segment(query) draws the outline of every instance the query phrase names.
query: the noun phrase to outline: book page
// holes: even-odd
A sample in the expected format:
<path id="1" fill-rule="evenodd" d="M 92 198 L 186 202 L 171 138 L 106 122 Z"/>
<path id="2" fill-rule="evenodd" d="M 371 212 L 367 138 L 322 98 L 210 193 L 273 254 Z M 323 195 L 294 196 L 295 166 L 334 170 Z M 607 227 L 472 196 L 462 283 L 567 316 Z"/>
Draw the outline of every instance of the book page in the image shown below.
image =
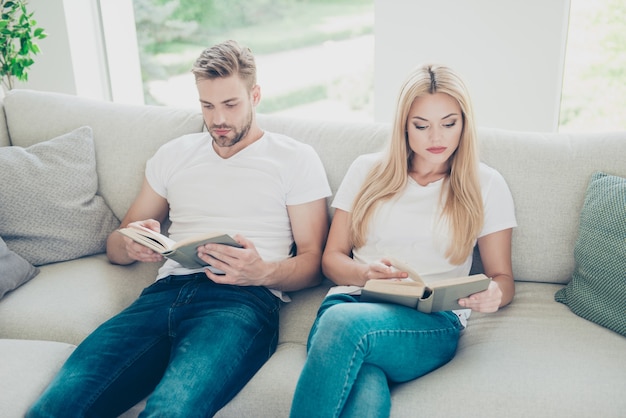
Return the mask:
<path id="1" fill-rule="evenodd" d="M 118 232 L 151 249 L 160 253 L 162 253 L 170 249 L 175 242 L 166 236 L 141 226 L 130 226 L 130 227 L 118 229 Z"/>
<path id="2" fill-rule="evenodd" d="M 415 280 L 413 281 L 420 283 L 424 288 L 426 285 L 420 275 L 411 267 L 405 262 L 400 260 L 393 257 L 387 257 L 391 262 L 393 267 L 401 271 L 408 273 L 410 279 Z"/>
<path id="3" fill-rule="evenodd" d="M 367 281 L 363 288 L 371 292 L 382 293 L 393 295 L 400 295 L 418 298 L 422 297 L 425 287 L 420 283 L 412 281 L 389 279 L 373 279 Z"/>

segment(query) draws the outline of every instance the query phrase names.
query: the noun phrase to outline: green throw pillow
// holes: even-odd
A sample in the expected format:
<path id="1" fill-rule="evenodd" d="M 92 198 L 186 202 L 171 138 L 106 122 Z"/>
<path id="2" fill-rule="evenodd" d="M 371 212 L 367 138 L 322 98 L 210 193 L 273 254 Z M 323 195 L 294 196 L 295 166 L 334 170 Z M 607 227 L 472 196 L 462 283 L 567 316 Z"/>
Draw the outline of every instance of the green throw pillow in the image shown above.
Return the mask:
<path id="1" fill-rule="evenodd" d="M 576 265 L 570 283 L 555 293 L 555 300 L 565 304 L 577 315 L 626 336 L 626 179 L 597 171 L 592 176 L 586 195 L 580 218 L 579 233 L 574 252 Z"/>

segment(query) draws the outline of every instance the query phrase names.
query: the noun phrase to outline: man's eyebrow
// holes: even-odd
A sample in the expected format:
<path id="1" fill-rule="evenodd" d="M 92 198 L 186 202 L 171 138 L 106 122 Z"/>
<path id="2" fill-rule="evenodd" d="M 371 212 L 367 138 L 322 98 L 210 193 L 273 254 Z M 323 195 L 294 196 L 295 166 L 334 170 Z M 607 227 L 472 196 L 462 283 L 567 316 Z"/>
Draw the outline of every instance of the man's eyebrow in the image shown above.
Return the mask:
<path id="1" fill-rule="evenodd" d="M 237 97 L 232 97 L 234 98 L 230 98 L 223 101 L 220 103 L 224 104 L 235 101 L 239 100 L 238 99 Z M 212 104 L 212 103 L 206 100 L 200 99 L 199 98 L 200 103 L 207 104 Z"/>

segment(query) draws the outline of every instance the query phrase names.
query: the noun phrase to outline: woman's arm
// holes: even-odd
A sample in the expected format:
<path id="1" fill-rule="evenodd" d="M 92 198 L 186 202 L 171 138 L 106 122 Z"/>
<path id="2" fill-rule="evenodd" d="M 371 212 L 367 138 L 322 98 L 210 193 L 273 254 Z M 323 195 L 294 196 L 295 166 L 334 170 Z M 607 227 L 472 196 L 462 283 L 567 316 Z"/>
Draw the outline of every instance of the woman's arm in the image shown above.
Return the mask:
<path id="1" fill-rule="evenodd" d="M 351 256 L 352 250 L 352 244 L 350 231 L 351 225 L 351 213 L 336 208 L 333 218 L 328 238 L 322 259 L 322 268 L 325 275 L 337 285 L 352 285 L 363 286 L 365 282 L 371 279 L 385 279 L 403 277 L 407 277 L 406 273 L 399 273 L 392 268 L 389 260 L 383 259 L 379 262 L 369 264 L 363 264 L 353 260 Z"/>
<path id="2" fill-rule="evenodd" d="M 512 271 L 511 252 L 511 245 L 512 229 L 506 229 L 485 236 L 478 239 L 478 244 L 485 275 L 492 278 L 492 282 L 487 290 L 459 300 L 459 304 L 464 307 L 481 312 L 495 312 L 500 308 L 510 303 L 513 299 L 515 291 L 514 279 Z"/>

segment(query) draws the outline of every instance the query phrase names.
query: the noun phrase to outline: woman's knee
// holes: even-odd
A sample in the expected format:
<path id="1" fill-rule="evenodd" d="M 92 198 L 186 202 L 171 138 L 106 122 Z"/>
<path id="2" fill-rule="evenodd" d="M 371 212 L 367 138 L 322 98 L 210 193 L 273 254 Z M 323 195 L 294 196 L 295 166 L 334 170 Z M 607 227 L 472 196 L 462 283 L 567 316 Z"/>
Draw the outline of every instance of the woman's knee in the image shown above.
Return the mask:
<path id="1" fill-rule="evenodd" d="M 339 348 L 343 350 L 354 350 L 366 340 L 370 329 L 368 315 L 368 313 L 360 309 L 362 304 L 342 303 L 329 307 L 321 316 L 317 318 L 310 335 L 309 340 L 309 351 L 314 350 L 335 350 Z"/>

